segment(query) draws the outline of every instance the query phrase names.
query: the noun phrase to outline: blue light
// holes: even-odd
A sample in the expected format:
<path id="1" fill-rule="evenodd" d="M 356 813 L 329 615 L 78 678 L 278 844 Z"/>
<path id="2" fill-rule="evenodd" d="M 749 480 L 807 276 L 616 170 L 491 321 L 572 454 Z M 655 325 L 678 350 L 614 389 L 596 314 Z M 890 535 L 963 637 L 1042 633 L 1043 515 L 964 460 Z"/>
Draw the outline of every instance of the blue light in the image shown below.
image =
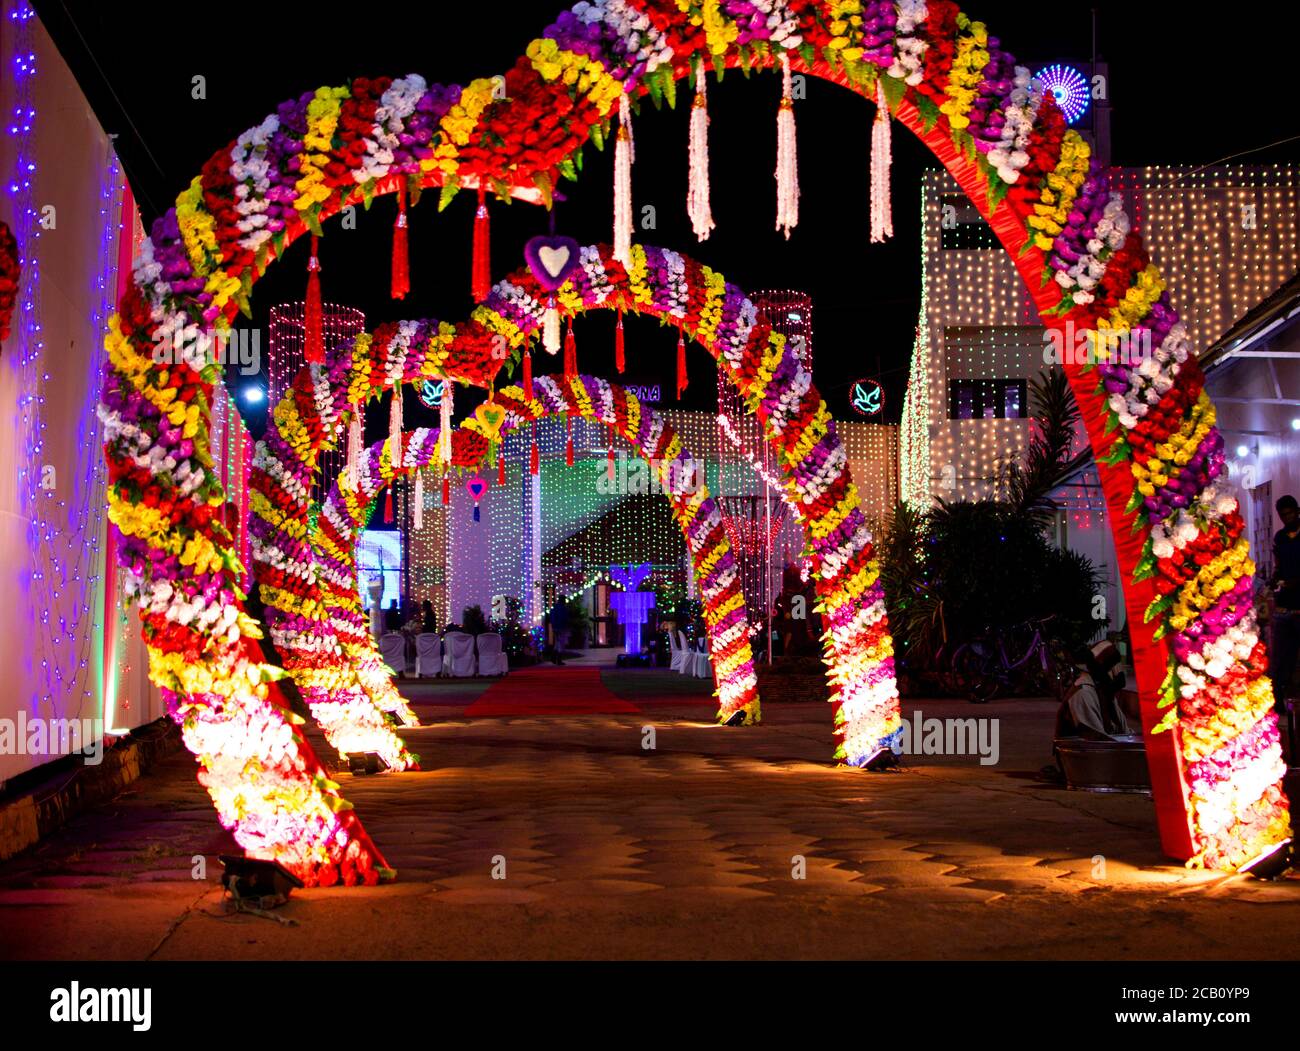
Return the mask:
<path id="1" fill-rule="evenodd" d="M 266 395 L 264 389 L 259 385 L 253 384 L 243 388 L 242 395 L 244 401 L 249 404 L 261 404 L 265 399 Z"/>
<path id="2" fill-rule="evenodd" d="M 1091 86 L 1087 78 L 1076 68 L 1059 64 L 1044 68 L 1036 74 L 1036 78 L 1046 90 L 1051 92 L 1069 124 L 1075 124 L 1087 113 L 1091 105 Z"/>

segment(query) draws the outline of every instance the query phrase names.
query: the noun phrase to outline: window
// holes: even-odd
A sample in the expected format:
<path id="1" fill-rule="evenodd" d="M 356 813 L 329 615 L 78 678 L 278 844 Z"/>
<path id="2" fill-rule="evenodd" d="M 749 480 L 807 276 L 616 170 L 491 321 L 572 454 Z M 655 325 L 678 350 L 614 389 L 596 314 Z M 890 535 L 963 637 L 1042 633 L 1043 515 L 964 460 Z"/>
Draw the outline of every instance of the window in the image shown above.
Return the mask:
<path id="1" fill-rule="evenodd" d="M 949 418 L 955 420 L 996 419 L 1024 419 L 1028 417 L 1028 401 L 1027 380 L 982 379 L 978 380 L 954 380 L 949 383 Z"/>

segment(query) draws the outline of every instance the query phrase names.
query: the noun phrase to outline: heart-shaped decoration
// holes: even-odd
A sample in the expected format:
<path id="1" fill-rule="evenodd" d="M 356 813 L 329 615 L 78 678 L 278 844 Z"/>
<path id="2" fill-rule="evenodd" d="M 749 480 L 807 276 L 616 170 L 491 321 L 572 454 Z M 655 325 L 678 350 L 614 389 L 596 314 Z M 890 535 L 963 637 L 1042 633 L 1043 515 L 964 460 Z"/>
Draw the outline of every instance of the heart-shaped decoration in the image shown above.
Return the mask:
<path id="1" fill-rule="evenodd" d="M 483 497 L 488 487 L 486 482 L 482 478 L 476 477 L 466 481 L 466 489 L 476 503 Z"/>
<path id="2" fill-rule="evenodd" d="M 500 406 L 492 402 L 486 402 L 479 405 L 475 413 L 475 418 L 478 425 L 477 429 L 489 440 L 494 440 L 498 434 L 505 420 L 505 412 Z"/>
<path id="3" fill-rule="evenodd" d="M 539 251 L 539 259 L 546 272 L 553 277 L 564 272 L 571 255 L 570 250 L 566 245 L 556 249 L 549 246 L 542 246 Z"/>
<path id="4" fill-rule="evenodd" d="M 532 274 L 542 288 L 549 292 L 555 291 L 565 284 L 580 265 L 580 246 L 573 238 L 551 235 L 544 235 L 530 239 L 525 246 L 525 259 Z"/>

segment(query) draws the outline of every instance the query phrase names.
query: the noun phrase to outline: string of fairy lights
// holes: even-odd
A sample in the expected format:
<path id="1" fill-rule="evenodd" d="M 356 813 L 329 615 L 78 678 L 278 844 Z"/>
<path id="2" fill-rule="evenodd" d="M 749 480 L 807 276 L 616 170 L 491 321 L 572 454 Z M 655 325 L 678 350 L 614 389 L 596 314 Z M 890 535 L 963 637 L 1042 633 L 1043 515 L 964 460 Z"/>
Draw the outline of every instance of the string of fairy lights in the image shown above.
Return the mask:
<path id="1" fill-rule="evenodd" d="M 15 168 L 6 188 L 14 201 L 13 216 L 22 269 L 17 315 L 18 353 L 18 496 L 20 512 L 29 521 L 26 532 L 31 571 L 28 598 L 36 623 L 30 645 L 37 688 L 31 698 L 31 707 L 59 705 L 62 714 L 81 714 L 86 701 L 97 701 L 98 678 L 91 659 L 102 628 L 96 583 L 102 560 L 104 462 L 98 452 L 95 381 L 103 369 L 104 351 L 97 339 L 87 355 L 87 405 L 77 414 L 82 421 L 76 436 L 79 468 L 74 477 L 64 479 L 48 460 L 45 386 L 52 382 L 42 311 L 42 202 L 37 195 L 35 80 L 37 76 L 35 12 L 25 0 L 9 8 L 14 107 L 9 115 L 8 133 L 13 140 Z M 115 290 L 114 248 L 121 183 L 116 156 L 108 149 L 98 198 L 99 242 L 91 296 L 91 327 L 96 336 L 105 329 Z"/>
<path id="2" fill-rule="evenodd" d="M 306 329 L 305 324 L 305 302 L 299 301 L 275 305 L 271 310 L 268 328 L 267 403 L 271 406 L 277 405 L 305 364 Z M 365 314 L 359 309 L 325 301 L 322 305 L 322 334 L 325 346 L 332 347 L 354 338 L 365 331 Z M 322 503 L 328 493 L 330 485 L 343 469 L 345 458 L 344 449 L 330 447 L 321 450 L 317 478 L 313 491 L 313 500 Z"/>
<path id="3" fill-rule="evenodd" d="M 922 303 L 903 415 L 900 457 L 903 499 L 921 510 L 937 500 L 969 500 L 991 495 L 1000 462 L 1021 452 L 1030 432 L 1027 425 L 1001 409 L 991 418 L 952 419 L 953 383 L 1028 379 L 1043 367 L 1043 327 L 1011 259 L 991 238 L 953 233 L 971 221 L 972 210 L 947 172 L 931 171 L 922 180 Z M 1112 170 L 1112 179 L 1169 285 L 1179 290 L 1179 309 L 1198 349 L 1209 345 L 1295 273 L 1300 262 L 1300 168 L 1281 164 L 1193 170 L 1171 166 Z M 1105 512 L 1100 491 L 1086 483 L 1066 498 L 1067 509 L 1082 526 Z"/>
<path id="4" fill-rule="evenodd" d="M 576 418 L 572 422 L 574 465 L 566 464 L 569 422 L 552 416 L 538 422 L 539 474 L 529 472 L 531 428 L 508 433 L 498 453 L 506 463 L 506 485 L 498 485 L 496 469 L 484 464 L 476 474 L 490 484 L 480 501 L 480 521 L 474 521 L 465 482 L 476 472 L 453 476 L 449 506 L 443 507 L 439 469 L 424 468 L 422 520 L 416 529 L 408 504 L 414 484 L 404 484 L 396 491 L 395 516 L 406 528 L 408 598 L 418 604 L 429 599 L 440 624 L 462 619 L 467 605 L 480 605 L 489 619 L 494 596 L 518 600 L 525 620 L 540 621 L 549 599 L 577 597 L 608 576 L 608 565 L 594 563 L 611 552 L 633 552 L 656 567 L 650 583 L 662 592 L 661 611 L 670 611 L 679 599 L 694 597 L 683 539 L 663 500 L 652 473 L 624 439 L 614 436 L 615 480 L 608 481 L 609 432 L 605 427 Z M 854 422 L 837 424 L 869 515 L 884 517 L 897 498 L 897 428 Z M 730 478 L 715 416 L 704 412 L 658 409 L 691 452 L 704 462 L 704 481 L 714 496 L 730 486 L 753 493 L 761 490 L 750 464 L 740 461 L 749 483 Z M 787 514 L 773 543 L 773 558 L 796 561 L 805 544 L 798 523 Z M 570 538 L 599 526 L 605 531 L 565 550 L 584 548 L 581 558 L 560 566 L 552 553 Z"/>

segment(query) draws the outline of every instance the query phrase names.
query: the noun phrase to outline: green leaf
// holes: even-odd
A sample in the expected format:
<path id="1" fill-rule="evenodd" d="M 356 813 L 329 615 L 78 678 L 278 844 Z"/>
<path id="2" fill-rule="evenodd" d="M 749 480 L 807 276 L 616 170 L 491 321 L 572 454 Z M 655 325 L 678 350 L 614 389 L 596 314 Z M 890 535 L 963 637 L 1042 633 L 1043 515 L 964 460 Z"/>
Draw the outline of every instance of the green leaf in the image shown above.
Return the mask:
<path id="1" fill-rule="evenodd" d="M 441 187 L 438 206 L 438 211 L 441 212 L 449 205 L 459 191 L 460 187 L 459 178 L 455 175 L 450 175 Z"/>
<path id="2" fill-rule="evenodd" d="M 1171 659 L 1167 673 L 1159 691 L 1161 698 L 1158 705 L 1162 708 L 1176 704 L 1178 692 L 1177 664 Z"/>
<path id="3" fill-rule="evenodd" d="M 656 109 L 661 109 L 663 100 L 663 92 L 660 73 L 657 71 L 647 75 L 642 79 L 649 91 L 649 92 Z"/>
<path id="4" fill-rule="evenodd" d="M 929 133 L 935 129 L 935 125 L 939 123 L 939 118 L 943 115 L 932 100 L 923 95 L 917 95 L 917 111 L 920 115 L 920 124 Z M 895 78 L 886 76 L 883 80 L 885 84 L 885 96 L 889 94 L 888 84 Z"/>
<path id="5" fill-rule="evenodd" d="M 323 236 L 323 232 L 320 225 L 318 207 L 312 207 L 303 212 L 303 220 L 306 226 L 311 233 L 319 237 Z"/>
<path id="6" fill-rule="evenodd" d="M 369 211 L 373 202 L 375 186 L 375 180 L 371 179 L 362 185 L 362 201 L 364 210 Z"/>
<path id="7" fill-rule="evenodd" d="M 603 123 L 592 124 L 590 131 L 590 135 L 592 142 L 596 145 L 597 149 L 603 152 L 605 145 L 605 140 L 606 130 Z"/>
<path id="8" fill-rule="evenodd" d="M 672 66 L 666 66 L 664 76 L 664 95 L 669 105 L 670 109 L 675 109 L 677 100 L 676 87 L 676 80 Z"/>
<path id="9" fill-rule="evenodd" d="M 1010 188 L 995 171 L 990 170 L 988 175 L 989 185 L 989 201 L 990 211 L 996 210 L 1007 198 Z"/>
<path id="10" fill-rule="evenodd" d="M 1135 490 L 1129 500 L 1124 512 L 1125 517 L 1134 513 L 1143 505 L 1143 498 L 1140 491 Z"/>
<path id="11" fill-rule="evenodd" d="M 1169 610 L 1175 604 L 1175 596 L 1171 594 L 1166 596 L 1159 597 L 1151 602 L 1144 614 L 1143 623 L 1148 624 Z"/>
<path id="12" fill-rule="evenodd" d="M 549 174 L 545 172 L 537 172 L 534 176 L 533 180 L 542 195 L 544 203 L 548 210 L 552 207 L 553 197 L 553 185 L 552 180 Z"/>
<path id="13" fill-rule="evenodd" d="M 908 86 L 904 80 L 885 75 L 880 78 L 880 83 L 883 84 L 886 101 L 892 116 L 897 113 L 908 91 Z M 929 104 L 929 110 L 933 115 L 933 119 L 926 130 L 939 120 L 940 110 L 928 99 L 923 100 Z M 928 115 L 918 96 L 918 107 L 924 119 Z"/>
<path id="14" fill-rule="evenodd" d="M 1155 577 L 1157 567 L 1154 560 L 1145 560 L 1136 567 L 1132 578 L 1134 583 L 1141 583 Z"/>
<path id="15" fill-rule="evenodd" d="M 417 174 L 410 174 L 407 179 L 407 192 L 409 200 L 409 204 L 413 207 L 418 204 L 423 192 L 421 177 Z"/>
<path id="16" fill-rule="evenodd" d="M 1178 720 L 1178 713 L 1177 708 L 1172 708 L 1164 717 L 1153 729 L 1153 735 L 1169 732 L 1176 728 Z M 1162 704 L 1161 707 L 1167 707 L 1167 705 Z"/>

